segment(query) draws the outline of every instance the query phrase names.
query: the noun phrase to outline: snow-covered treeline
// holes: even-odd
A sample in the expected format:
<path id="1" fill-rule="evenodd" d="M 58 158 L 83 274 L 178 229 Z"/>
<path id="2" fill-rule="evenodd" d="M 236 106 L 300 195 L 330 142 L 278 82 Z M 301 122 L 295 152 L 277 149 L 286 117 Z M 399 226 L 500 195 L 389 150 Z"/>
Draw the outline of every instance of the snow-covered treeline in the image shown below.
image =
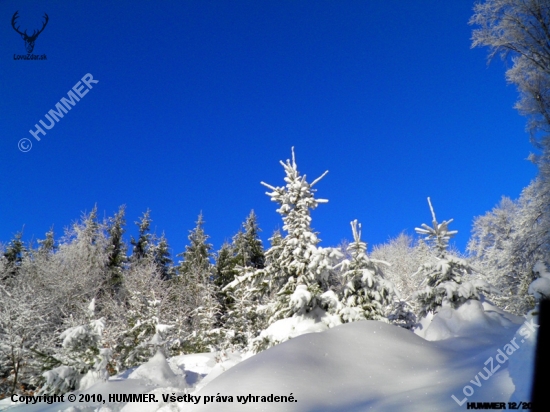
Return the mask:
<path id="1" fill-rule="evenodd" d="M 283 220 L 283 233 L 274 232 L 268 249 L 261 243 L 256 215 L 252 211 L 237 234 L 216 253 L 208 240 L 201 214 L 189 236 L 189 243 L 176 264 L 170 255 L 167 238 L 150 233 L 151 213 L 146 211 L 138 222 L 139 235 L 128 243 L 124 239 L 126 210 L 122 206 L 114 216 L 100 221 L 95 207 L 57 241 L 51 231 L 35 246 L 24 244 L 20 233 L 3 248 L 0 267 L 0 391 L 3 395 L 34 392 L 50 394 L 85 388 L 99 380 L 145 362 L 160 350 L 167 356 L 220 350 L 242 350 L 256 353 L 307 331 L 321 331 L 340 324 L 362 320 L 378 320 L 413 329 L 419 316 L 435 311 L 442 306 L 458 307 L 468 299 L 478 299 L 480 291 L 491 291 L 490 287 L 473 276 L 474 271 L 468 262 L 449 250 L 448 241 L 455 232 L 447 230 L 449 221 L 438 224 L 432 207 L 433 227 L 425 226 L 416 230 L 426 238 L 417 240 L 403 234 L 368 254 L 359 222 L 351 222 L 351 241 L 337 247 L 320 247 L 317 234 L 311 226 L 311 210 L 326 201 L 315 197 L 315 186 L 327 173 L 310 183 L 299 173 L 293 150 L 292 159 L 281 163 L 286 175 L 283 187 L 263 183 Z"/>

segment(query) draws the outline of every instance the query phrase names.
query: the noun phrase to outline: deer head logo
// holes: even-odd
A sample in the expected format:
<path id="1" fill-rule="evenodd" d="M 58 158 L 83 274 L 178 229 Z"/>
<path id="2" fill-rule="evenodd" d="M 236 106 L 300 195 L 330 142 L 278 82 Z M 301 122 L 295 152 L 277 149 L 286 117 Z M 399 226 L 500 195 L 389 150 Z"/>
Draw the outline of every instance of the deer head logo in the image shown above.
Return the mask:
<path id="1" fill-rule="evenodd" d="M 21 35 L 21 36 L 25 42 L 25 47 L 28 53 L 32 53 L 34 48 L 35 42 L 40 33 L 44 30 L 49 20 L 48 16 L 45 12 L 44 17 L 45 21 L 44 22 L 42 28 L 38 30 L 34 30 L 32 35 L 28 35 L 26 29 L 24 32 L 20 32 L 19 27 L 16 27 L 16 20 L 18 17 L 18 11 L 16 11 L 13 16 L 11 22 L 12 26 L 17 33 Z"/>

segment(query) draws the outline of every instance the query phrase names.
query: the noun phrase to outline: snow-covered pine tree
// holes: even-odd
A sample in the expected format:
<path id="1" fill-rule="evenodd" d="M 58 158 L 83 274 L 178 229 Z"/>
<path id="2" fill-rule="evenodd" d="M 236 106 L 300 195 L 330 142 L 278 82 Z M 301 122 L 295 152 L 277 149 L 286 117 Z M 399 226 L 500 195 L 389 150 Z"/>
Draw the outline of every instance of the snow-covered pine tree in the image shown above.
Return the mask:
<path id="1" fill-rule="evenodd" d="M 186 284 L 191 283 L 195 285 L 204 279 L 211 279 L 212 275 L 212 265 L 210 262 L 212 246 L 208 241 L 209 236 L 205 234 L 203 227 L 204 223 L 202 213 L 200 213 L 194 229 L 190 231 L 188 238 L 190 244 L 185 247 L 185 251 L 178 255 L 183 258 L 178 267 L 179 279 Z"/>
<path id="2" fill-rule="evenodd" d="M 220 304 L 220 320 L 222 325 L 224 326 L 228 318 L 228 313 L 234 302 L 228 291 L 224 290 L 224 287 L 233 281 L 239 272 L 237 268 L 237 257 L 231 244 L 225 242 L 217 253 L 215 258 L 214 269 L 214 282 L 218 291 L 217 298 Z"/>
<path id="3" fill-rule="evenodd" d="M 387 262 L 369 258 L 366 253 L 367 247 L 366 243 L 361 240 L 361 225 L 355 220 L 350 223 L 354 241 L 346 248 L 351 259 L 345 259 L 336 266 L 341 268 L 342 288 L 339 292 L 340 296 L 341 306 L 337 312 L 343 322 L 351 322 L 361 320 L 385 320 L 385 308 L 389 305 L 394 294 L 394 287 L 384 276 L 383 267 L 391 266 Z"/>
<path id="4" fill-rule="evenodd" d="M 242 258 L 233 251 L 235 241 L 232 245 L 226 245 L 225 257 L 222 258 L 222 250 L 219 254 L 217 265 L 224 268 L 223 270 L 229 272 L 223 275 L 226 280 L 233 279 L 224 285 L 221 291 L 227 304 L 222 320 L 224 321 L 224 339 L 222 346 L 226 349 L 245 349 L 248 345 L 261 331 L 267 327 L 266 310 L 266 303 L 270 297 L 274 296 L 277 290 L 272 287 L 266 276 L 264 268 L 259 269 L 254 266 L 241 266 L 236 262 L 242 262 Z M 279 246 L 283 240 L 280 231 L 276 231 L 270 240 L 272 248 Z M 276 254 L 270 255 L 271 261 L 276 260 Z"/>
<path id="5" fill-rule="evenodd" d="M 480 293 L 489 293 L 496 290 L 483 280 L 472 278 L 473 269 L 467 261 L 452 255 L 448 251 L 449 240 L 458 232 L 449 230 L 448 226 L 454 219 L 438 223 L 429 197 L 428 201 L 432 216 L 432 227 L 423 223 L 421 228 L 414 228 L 418 234 L 425 235 L 425 239 L 435 250 L 435 257 L 422 265 L 415 274 L 424 278 L 425 288 L 415 293 L 415 297 L 420 306 L 420 317 L 426 316 L 429 312 L 436 313 L 439 307 L 446 306 L 457 308 L 469 299 L 480 300 Z"/>

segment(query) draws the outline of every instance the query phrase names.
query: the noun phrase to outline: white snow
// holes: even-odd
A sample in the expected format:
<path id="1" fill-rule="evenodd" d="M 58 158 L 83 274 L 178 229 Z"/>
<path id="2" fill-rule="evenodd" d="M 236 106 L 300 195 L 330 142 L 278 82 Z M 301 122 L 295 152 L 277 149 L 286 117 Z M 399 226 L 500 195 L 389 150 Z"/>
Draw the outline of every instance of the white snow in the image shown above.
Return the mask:
<path id="1" fill-rule="evenodd" d="M 319 308 L 317 308 L 306 314 L 283 319 L 275 322 L 266 329 L 262 331 L 258 339 L 269 339 L 270 341 L 280 343 L 304 334 L 327 331 L 330 327 L 341 324 L 338 316 L 332 316 Z"/>
<path id="2" fill-rule="evenodd" d="M 157 350 L 156 354 L 147 362 L 141 365 L 132 372 L 128 377 L 128 379 L 134 379 L 148 381 L 153 385 L 164 386 L 177 386 L 186 387 L 184 376 L 177 376 L 172 370 L 167 362 L 165 357 L 160 350 Z"/>
<path id="3" fill-rule="evenodd" d="M 430 320 L 423 320 L 425 338 L 402 328 L 379 321 L 361 321 L 337 326 L 319 333 L 305 333 L 244 360 L 236 353 L 216 353 L 185 355 L 166 360 L 159 351 L 147 364 L 105 382 L 99 382 L 82 393 L 101 395 L 107 400 L 109 394 L 149 393 L 155 395 L 156 403 L 70 403 L 47 405 L 9 406 L 9 400 L 0 401 L 0 407 L 15 412 L 40 411 L 89 411 L 114 412 L 237 411 L 333 412 L 376 411 L 445 411 L 466 410 L 466 403 L 459 407 L 459 402 L 502 402 L 527 400 L 532 370 L 527 363 L 532 361 L 536 332 L 536 319 L 515 317 L 485 302 L 470 301 L 458 309 L 444 308 Z M 325 329 L 323 322 L 306 321 L 304 326 L 296 319 L 274 324 L 286 334 L 290 330 L 306 332 Z M 294 402 L 253 402 L 249 396 L 293 396 Z M 163 400 L 162 394 L 194 396 L 193 400 L 170 403 Z M 489 357 L 494 360 L 494 374 L 487 373 Z M 229 397 L 225 402 L 216 401 L 217 395 Z"/>
<path id="4" fill-rule="evenodd" d="M 485 301 L 486 310 L 482 302 L 475 300 L 469 300 L 456 310 L 448 306 L 441 307 L 439 311 L 433 318 L 427 327 L 424 324 L 424 329 L 419 329 L 416 333 L 421 336 L 430 341 L 437 341 L 460 336 L 464 337 L 468 336 L 472 338 L 480 337 L 484 338 L 488 335 L 500 333 L 502 328 L 510 328 L 514 326 L 514 321 L 518 322 L 521 318 L 515 317 L 513 315 L 507 316 L 496 310 L 497 308 Z"/>

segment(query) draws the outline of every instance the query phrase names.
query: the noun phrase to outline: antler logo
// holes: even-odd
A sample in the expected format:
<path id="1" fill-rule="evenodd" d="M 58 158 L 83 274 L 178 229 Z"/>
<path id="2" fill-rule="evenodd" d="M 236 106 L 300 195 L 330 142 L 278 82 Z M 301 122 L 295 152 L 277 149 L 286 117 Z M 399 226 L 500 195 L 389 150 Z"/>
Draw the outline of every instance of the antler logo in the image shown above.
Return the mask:
<path id="1" fill-rule="evenodd" d="M 34 30 L 32 35 L 28 35 L 26 29 L 24 32 L 20 32 L 19 27 L 16 27 L 16 20 L 19 16 L 18 15 L 18 11 L 16 11 L 13 16 L 11 22 L 12 26 L 17 33 L 21 35 L 21 36 L 25 42 L 25 47 L 28 53 L 32 53 L 34 48 L 35 42 L 40 33 L 44 30 L 49 20 L 48 16 L 45 12 L 44 17 L 45 21 L 44 22 L 42 28 L 38 30 Z"/>

